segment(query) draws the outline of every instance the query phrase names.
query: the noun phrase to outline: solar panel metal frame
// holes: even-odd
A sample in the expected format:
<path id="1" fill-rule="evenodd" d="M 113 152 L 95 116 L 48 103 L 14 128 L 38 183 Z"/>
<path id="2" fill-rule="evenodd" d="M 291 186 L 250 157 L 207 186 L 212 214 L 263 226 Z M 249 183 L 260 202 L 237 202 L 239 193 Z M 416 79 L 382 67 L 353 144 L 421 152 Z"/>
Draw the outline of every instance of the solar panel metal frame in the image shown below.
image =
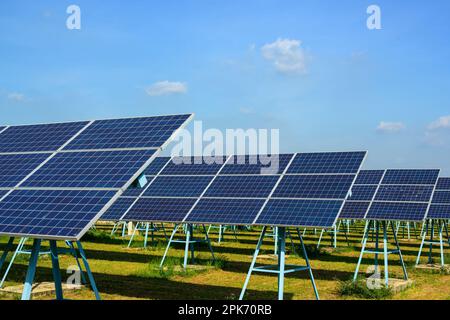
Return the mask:
<path id="1" fill-rule="evenodd" d="M 439 177 L 438 181 L 437 181 L 434 193 L 433 192 L 431 203 L 428 209 L 426 218 L 424 219 L 430 219 L 443 220 L 450 219 L 450 203 L 448 202 L 444 202 L 436 201 L 435 203 L 435 195 L 439 192 L 450 192 L 450 186 L 448 187 L 446 186 L 442 187 L 442 180 L 446 180 L 446 181 L 450 180 L 450 178 L 446 177 Z M 448 209 L 447 213 L 445 215 L 441 215 L 441 217 L 434 217 L 430 216 L 430 212 L 432 212 L 432 209 L 438 207 L 441 209 L 444 208 Z"/>
<path id="2" fill-rule="evenodd" d="M 10 236 L 8 237 L 24 236 L 32 238 L 52 240 L 69 240 L 78 241 L 95 223 L 106 211 L 121 195 L 145 170 L 158 155 L 160 151 L 166 148 L 179 133 L 182 130 L 186 127 L 193 118 L 195 114 L 186 114 L 187 118 L 182 125 L 177 128 L 165 142 L 164 144 L 158 147 L 138 148 L 141 149 L 156 150 L 153 154 L 137 172 L 120 188 L 111 188 L 111 190 L 116 191 L 116 193 L 110 200 L 82 230 L 76 237 L 45 235 L 8 233 L 8 232 L 1 233 L 1 236 Z M 22 184 L 56 155 L 56 154 L 66 152 L 74 152 L 85 151 L 84 149 L 80 150 L 63 150 L 68 145 L 97 120 L 91 120 L 81 129 L 55 151 L 47 152 L 50 155 L 37 167 L 4 195 L 0 197 L 0 202 L 15 190 L 76 190 L 87 191 L 98 190 L 99 188 L 26 188 L 21 188 Z M 165 115 L 163 116 L 159 116 L 137 117 L 135 118 L 143 118 L 166 117 L 172 115 Z M 111 149 L 86 149 L 89 151 L 107 151 Z M 111 150 L 130 150 L 130 148 L 114 148 Z M 22 154 L 25 152 L 14 152 L 9 154 Z M 1 132 L 12 126 L 7 126 Z M 123 119 L 135 119 L 133 118 L 120 118 Z M 31 153 L 41 153 L 39 152 L 28 152 Z M 104 190 L 110 190 L 103 188 L 99 189 Z M 75 123 L 81 121 L 72 121 Z M 109 119 L 101 119 L 105 121 Z"/>

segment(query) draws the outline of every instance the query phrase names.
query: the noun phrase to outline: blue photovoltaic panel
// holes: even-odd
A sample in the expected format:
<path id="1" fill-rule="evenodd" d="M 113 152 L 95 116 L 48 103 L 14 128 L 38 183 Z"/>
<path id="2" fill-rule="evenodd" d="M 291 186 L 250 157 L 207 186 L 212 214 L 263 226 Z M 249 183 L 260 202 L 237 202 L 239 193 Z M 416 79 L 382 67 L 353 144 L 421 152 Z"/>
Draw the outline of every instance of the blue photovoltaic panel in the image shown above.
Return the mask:
<path id="1" fill-rule="evenodd" d="M 450 204 L 450 191 L 435 191 L 435 194 L 434 192 L 432 203 L 437 204 Z"/>
<path id="2" fill-rule="evenodd" d="M 374 185 L 354 185 L 351 190 L 351 195 L 352 196 L 348 197 L 348 200 L 355 200 L 357 201 L 362 200 L 371 201 L 373 198 L 377 190 L 378 186 Z"/>
<path id="3" fill-rule="evenodd" d="M 2 201 L 0 203 L 0 233 L 9 235 L 40 236 L 48 238 L 53 237 L 68 239 L 77 239 L 81 231 L 86 228 L 89 224 L 108 202 L 112 199 L 116 192 L 106 191 L 92 191 L 86 190 L 82 191 L 44 190 L 15 190 Z"/>
<path id="4" fill-rule="evenodd" d="M 136 221 L 140 222 L 144 221 L 157 222 L 171 222 L 178 223 L 182 222 L 184 218 L 195 203 L 197 199 L 187 198 L 140 198 L 132 208 L 130 209 L 122 220 L 129 221 Z"/>
<path id="5" fill-rule="evenodd" d="M 0 198 L 7 194 L 9 191 L 10 190 L 0 190 Z"/>
<path id="6" fill-rule="evenodd" d="M 354 174 L 358 173 L 360 167 L 365 157 L 366 152 L 338 152 L 334 153 L 298 153 L 289 167 L 287 173 L 292 174 L 311 174 L 318 173 L 323 174 L 327 173 L 346 174 Z"/>
<path id="7" fill-rule="evenodd" d="M 59 153 L 48 162 L 27 180 L 21 187 L 72 187 L 95 188 L 120 188 L 130 180 L 133 176 L 151 157 L 154 153 L 154 150 L 134 150 L 132 151 L 75 152 L 65 153 Z"/>
<path id="8" fill-rule="evenodd" d="M 275 175 L 278 174 L 282 174 L 292 158 L 294 154 L 278 154 L 280 155 L 263 156 L 265 155 L 259 156 L 255 155 L 237 156 L 230 157 L 226 164 L 223 168 L 221 172 L 222 175 L 231 174 L 271 174 Z"/>
<path id="9" fill-rule="evenodd" d="M 359 173 L 355 182 L 355 184 L 360 185 L 378 185 L 381 181 L 384 174 L 385 170 L 361 170 Z"/>
<path id="10" fill-rule="evenodd" d="M 83 128 L 89 123 L 87 122 L 74 122 L 72 123 L 44 124 L 40 125 L 12 126 L 10 127 L 0 134 L 0 153 L 13 152 L 28 152 L 51 151 L 56 151 L 61 147 Z"/>
<path id="11" fill-rule="evenodd" d="M 326 200 L 309 200 L 271 199 L 267 204 L 255 223 L 259 225 L 282 226 L 315 227 L 321 227 L 325 228 L 332 227 L 344 201 Z"/>
<path id="12" fill-rule="evenodd" d="M 136 198 L 140 196 L 143 193 L 149 182 L 143 187 L 137 187 L 131 186 L 126 189 L 122 194 L 123 197 L 132 197 Z M 149 181 L 153 180 L 154 177 L 148 177 L 152 180 Z"/>
<path id="13" fill-rule="evenodd" d="M 204 196 L 207 197 L 224 197 L 243 198 L 247 197 L 252 198 L 264 198 L 269 196 L 280 176 L 265 176 L 267 175 L 253 176 L 218 176 L 209 187 Z"/>
<path id="14" fill-rule="evenodd" d="M 100 218 L 100 220 L 105 221 L 119 221 L 120 219 L 131 206 L 136 199 L 137 198 L 133 198 L 121 197 L 117 200 L 116 200 L 112 206 L 108 208 L 108 209 Z"/>
<path id="15" fill-rule="evenodd" d="M 153 117 L 131 118 L 126 119 L 98 120 L 92 124 L 67 146 L 64 148 L 68 150 L 102 149 L 135 148 L 158 148 L 164 145 L 166 142 L 174 133 L 178 129 L 192 116 L 188 114 L 186 115 L 163 116 Z"/>
<path id="16" fill-rule="evenodd" d="M 370 202 L 362 202 L 346 201 L 342 210 L 339 216 L 340 219 L 363 219 L 370 205 Z"/>
<path id="17" fill-rule="evenodd" d="M 0 187 L 14 187 L 20 182 L 49 157 L 49 154 L 41 153 L 36 154 L 26 154 L 0 155 Z"/>
<path id="18" fill-rule="evenodd" d="M 400 184 L 404 185 L 408 184 L 427 185 L 435 185 L 439 175 L 440 170 L 422 169 L 424 170 L 391 169 L 387 170 L 382 182 L 383 185 L 390 184 Z"/>
<path id="19" fill-rule="evenodd" d="M 145 170 L 144 172 L 146 176 L 154 176 L 158 174 L 163 168 L 170 159 L 170 157 L 156 157 Z"/>
<path id="20" fill-rule="evenodd" d="M 439 178 L 436 186 L 436 190 L 450 190 L 450 178 Z"/>
<path id="21" fill-rule="evenodd" d="M 215 199 L 203 198 L 198 203 L 186 219 L 185 222 L 190 223 L 224 224 L 245 225 L 251 224 L 256 217 L 266 200 L 258 199 Z"/>
<path id="22" fill-rule="evenodd" d="M 164 175 L 213 175 L 217 174 L 226 161 L 225 157 L 220 156 L 215 158 L 189 157 L 185 157 L 173 158 L 167 165 L 164 169 L 161 174 Z"/>
<path id="23" fill-rule="evenodd" d="M 429 219 L 450 219 L 450 205 L 440 204 L 432 204 L 427 215 L 428 220 Z"/>
<path id="24" fill-rule="evenodd" d="M 154 197 L 199 197 L 203 193 L 205 189 L 213 178 L 213 176 L 158 176 L 149 186 L 147 190 L 143 194 L 143 196 Z"/>
<path id="25" fill-rule="evenodd" d="M 367 220 L 389 220 L 412 221 L 422 221 L 426 215 L 428 207 L 428 203 L 404 203 L 382 202 L 374 202 L 370 208 L 368 213 L 366 217 Z"/>
<path id="26" fill-rule="evenodd" d="M 355 177 L 354 175 L 290 175 L 288 176 L 284 176 L 274 192 L 273 197 L 282 198 L 306 198 L 329 199 L 345 199 L 352 184 Z"/>
<path id="27" fill-rule="evenodd" d="M 433 186 L 411 185 L 381 185 L 379 189 L 375 198 L 376 201 L 390 201 L 413 202 L 428 202 L 433 194 Z"/>

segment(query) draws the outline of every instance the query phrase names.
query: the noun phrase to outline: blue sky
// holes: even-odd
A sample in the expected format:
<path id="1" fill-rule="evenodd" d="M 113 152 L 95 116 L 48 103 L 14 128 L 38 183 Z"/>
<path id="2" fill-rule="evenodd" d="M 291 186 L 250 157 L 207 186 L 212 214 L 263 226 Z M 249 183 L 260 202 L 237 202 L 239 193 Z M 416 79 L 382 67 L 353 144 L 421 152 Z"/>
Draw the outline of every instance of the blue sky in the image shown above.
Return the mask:
<path id="1" fill-rule="evenodd" d="M 282 152 L 346 150 L 369 150 L 366 168 L 405 167 L 410 168 L 439 167 L 450 176 L 450 44 L 449 1 L 349 1 L 316 0 L 306 1 L 216 1 L 212 0 L 170 1 L 43 1 L 1 0 L 0 5 L 0 107 L 2 124 L 12 124 L 194 112 L 205 128 L 280 128 Z M 81 30 L 67 30 L 66 25 L 66 7 L 76 3 L 81 9 Z M 381 9 L 382 30 L 370 30 L 366 27 L 367 7 L 376 3 Z"/>

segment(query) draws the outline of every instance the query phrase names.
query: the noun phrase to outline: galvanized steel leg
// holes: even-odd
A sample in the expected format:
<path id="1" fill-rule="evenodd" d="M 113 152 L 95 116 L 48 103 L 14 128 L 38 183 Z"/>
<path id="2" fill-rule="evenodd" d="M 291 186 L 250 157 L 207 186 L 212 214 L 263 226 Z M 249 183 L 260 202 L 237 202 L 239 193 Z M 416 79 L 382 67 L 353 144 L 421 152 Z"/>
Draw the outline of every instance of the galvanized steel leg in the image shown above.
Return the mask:
<path id="1" fill-rule="evenodd" d="M 402 253 L 401 252 L 400 246 L 396 235 L 394 231 L 394 228 L 392 224 L 391 225 L 392 229 L 395 243 L 397 250 L 402 268 L 404 275 L 404 280 L 408 280 L 408 276 Z"/>
<path id="2" fill-rule="evenodd" d="M 304 242 L 299 229 L 297 229 L 297 233 L 298 233 L 302 249 L 304 257 L 306 262 L 306 267 L 307 265 L 310 277 L 310 278 L 313 288 L 316 299 L 316 300 L 320 300 L 319 294 L 317 289 L 311 266 L 310 263 Z"/>
<path id="3" fill-rule="evenodd" d="M 32 289 L 32 285 L 34 280 L 36 269 L 41 243 L 41 239 L 35 239 L 33 243 L 33 245 L 30 257 L 29 264 L 27 272 L 21 299 L 24 300 L 30 300 L 31 296 Z"/>
<path id="4" fill-rule="evenodd" d="M 63 300 L 63 296 L 62 283 L 60 269 L 59 263 L 58 254 L 57 244 L 55 240 L 50 240 L 50 249 L 51 253 L 52 269 L 55 287 L 56 297 L 57 300 Z"/>
<path id="5" fill-rule="evenodd" d="M 96 285 L 95 280 L 92 273 L 88 262 L 83 248 L 80 241 L 75 242 L 77 243 L 78 250 L 83 261 L 85 269 L 88 275 L 89 280 L 91 285 L 91 287 L 94 292 L 96 299 L 97 300 L 101 300 L 101 298 Z"/>
<path id="6" fill-rule="evenodd" d="M 389 280 L 388 263 L 388 249 L 387 232 L 387 228 L 386 223 L 384 220 L 382 223 L 384 234 L 383 240 L 384 252 L 384 265 L 385 271 L 384 269 L 385 275 L 385 282 L 386 288 L 389 284 Z"/>
<path id="7" fill-rule="evenodd" d="M 283 300 L 284 292 L 284 284 L 285 262 L 285 243 L 286 231 L 285 227 L 277 227 L 278 231 L 277 234 L 278 238 L 277 240 L 279 244 L 278 247 L 278 300 Z"/>
<path id="8" fill-rule="evenodd" d="M 369 229 L 370 225 L 370 221 L 367 221 L 366 227 L 367 227 L 366 231 L 364 235 L 363 240 L 361 252 L 358 260 L 354 275 L 353 281 L 356 281 L 358 276 L 359 270 L 362 260 L 365 250 L 368 239 L 370 235 L 370 231 Z"/>

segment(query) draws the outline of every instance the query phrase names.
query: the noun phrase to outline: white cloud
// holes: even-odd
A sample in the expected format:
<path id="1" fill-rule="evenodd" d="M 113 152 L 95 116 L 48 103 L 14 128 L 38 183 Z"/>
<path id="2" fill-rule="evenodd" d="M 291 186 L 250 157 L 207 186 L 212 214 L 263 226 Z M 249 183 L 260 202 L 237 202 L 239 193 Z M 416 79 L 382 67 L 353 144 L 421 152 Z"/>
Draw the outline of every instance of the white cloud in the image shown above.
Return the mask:
<path id="1" fill-rule="evenodd" d="M 163 81 L 157 82 L 153 84 L 145 89 L 148 95 L 153 96 L 159 96 L 177 94 L 182 94 L 187 92 L 187 86 L 185 83 L 177 82 L 172 82 L 165 80 L 167 81 Z"/>
<path id="2" fill-rule="evenodd" d="M 384 133 L 396 133 L 401 131 L 405 129 L 406 127 L 404 123 L 400 122 L 387 122 L 381 121 L 383 122 L 380 122 L 377 128 L 377 131 Z"/>
<path id="3" fill-rule="evenodd" d="M 21 102 L 25 101 L 26 98 L 24 94 L 15 92 L 11 92 L 13 93 L 9 93 L 7 96 L 8 99 L 17 102 Z"/>
<path id="4" fill-rule="evenodd" d="M 448 116 L 443 116 L 438 119 L 430 124 L 428 127 L 429 130 L 434 130 L 446 128 L 450 128 L 450 115 Z"/>
<path id="5" fill-rule="evenodd" d="M 290 74 L 295 73 L 306 73 L 306 57 L 303 49 L 300 44 L 302 44 L 300 40 L 288 39 L 281 39 L 281 38 L 272 43 L 266 44 L 261 48 L 262 55 L 265 59 L 273 62 L 275 67 L 279 72 L 284 73 Z"/>

